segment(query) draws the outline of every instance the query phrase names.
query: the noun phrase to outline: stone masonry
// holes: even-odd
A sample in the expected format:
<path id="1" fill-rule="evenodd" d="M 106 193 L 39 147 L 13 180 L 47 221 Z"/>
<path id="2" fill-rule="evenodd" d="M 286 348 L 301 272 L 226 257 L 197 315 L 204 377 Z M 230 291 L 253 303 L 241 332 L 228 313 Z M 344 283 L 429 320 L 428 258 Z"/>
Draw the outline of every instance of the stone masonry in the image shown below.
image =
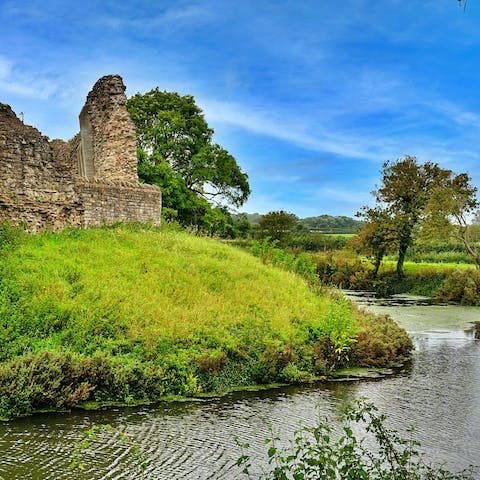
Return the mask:
<path id="1" fill-rule="evenodd" d="M 57 140 L 51 141 L 36 129 L 23 123 L 7 104 L 0 104 L 0 217 L 16 223 L 24 223 L 29 231 L 37 232 L 47 228 L 56 231 L 68 226 L 87 227 L 119 222 L 133 221 L 143 223 L 159 224 L 161 211 L 161 193 L 158 187 L 138 183 L 135 128 L 126 108 L 125 86 L 119 75 L 109 75 L 99 79 L 87 97 L 87 101 L 80 114 L 80 133 L 68 142 Z"/>

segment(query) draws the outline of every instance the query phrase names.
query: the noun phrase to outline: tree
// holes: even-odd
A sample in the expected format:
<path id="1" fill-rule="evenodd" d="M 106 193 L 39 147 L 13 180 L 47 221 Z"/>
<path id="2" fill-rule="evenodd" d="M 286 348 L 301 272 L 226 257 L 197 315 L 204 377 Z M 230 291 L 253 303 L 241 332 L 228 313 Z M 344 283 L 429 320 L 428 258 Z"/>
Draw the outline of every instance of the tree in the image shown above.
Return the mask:
<path id="1" fill-rule="evenodd" d="M 463 243 L 467 253 L 471 256 L 476 268 L 480 270 L 480 253 L 477 246 L 480 237 L 479 226 L 472 224 L 472 218 L 480 205 L 476 197 L 477 188 L 470 184 L 471 178 L 465 173 L 456 175 L 450 170 L 448 177 L 444 179 L 442 183 L 433 187 L 430 197 L 425 209 L 425 219 L 422 233 L 428 237 L 436 236 L 445 239 L 454 238 Z"/>
<path id="2" fill-rule="evenodd" d="M 141 180 L 158 185 L 162 188 L 164 206 L 172 212 L 181 223 L 198 225 L 212 206 L 221 207 L 228 205 L 240 206 L 246 201 L 250 193 L 247 174 L 241 171 L 234 157 L 217 144 L 212 142 L 213 129 L 209 128 L 201 110 L 190 95 L 182 96 L 175 92 L 161 91 L 157 88 L 144 94 L 137 93 L 127 101 L 127 107 L 136 128 L 138 148 L 139 176 Z"/>
<path id="3" fill-rule="evenodd" d="M 278 211 L 272 211 L 262 216 L 258 224 L 257 236 L 260 238 L 264 238 L 269 237 L 273 240 L 277 240 L 281 246 L 287 245 L 291 240 L 295 231 L 298 220 L 297 216 L 282 210 Z"/>
<path id="4" fill-rule="evenodd" d="M 398 251 L 397 274 L 400 278 L 404 276 L 404 262 L 407 251 L 414 241 L 414 230 L 420 222 L 434 186 L 441 183 L 449 175 L 449 171 L 441 169 L 436 163 L 428 162 L 419 165 L 415 156 L 407 156 L 394 162 L 386 161 L 382 169 L 382 185 L 373 193 L 379 208 L 383 209 L 390 217 L 394 229 Z M 365 214 L 361 211 L 358 215 L 362 217 Z M 369 209 L 364 207 L 363 212 Z"/>
<path id="5" fill-rule="evenodd" d="M 389 214 L 386 210 L 379 208 L 365 208 L 361 211 L 365 222 L 362 228 L 348 244 L 357 250 L 357 251 L 366 255 L 371 259 L 374 266 L 373 278 L 376 278 L 383 258 L 396 246 L 396 235 L 395 226 Z"/>

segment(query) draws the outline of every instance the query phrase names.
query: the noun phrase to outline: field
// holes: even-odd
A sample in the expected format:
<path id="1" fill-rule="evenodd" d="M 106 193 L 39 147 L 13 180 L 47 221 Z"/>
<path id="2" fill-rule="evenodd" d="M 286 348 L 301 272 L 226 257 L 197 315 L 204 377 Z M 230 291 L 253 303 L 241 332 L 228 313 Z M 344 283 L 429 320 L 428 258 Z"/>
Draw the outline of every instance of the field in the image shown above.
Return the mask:
<path id="1" fill-rule="evenodd" d="M 405 271 L 407 275 L 410 273 L 416 273 L 420 271 L 430 270 L 437 271 L 452 271 L 458 269 L 462 270 L 473 269 L 474 267 L 472 263 L 455 263 L 433 262 L 414 262 L 408 261 L 404 263 Z M 391 273 L 395 272 L 396 266 L 396 260 L 385 260 L 382 265 L 381 269 L 381 273 Z"/>

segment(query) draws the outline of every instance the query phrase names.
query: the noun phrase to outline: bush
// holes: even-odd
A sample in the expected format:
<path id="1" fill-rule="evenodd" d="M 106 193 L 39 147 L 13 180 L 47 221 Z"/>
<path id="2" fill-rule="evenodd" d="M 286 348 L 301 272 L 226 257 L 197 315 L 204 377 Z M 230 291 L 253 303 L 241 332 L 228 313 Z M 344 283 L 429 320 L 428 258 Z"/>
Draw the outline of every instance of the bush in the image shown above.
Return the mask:
<path id="1" fill-rule="evenodd" d="M 269 470 L 259 476 L 250 474 L 251 467 L 247 444 L 240 445 L 244 453 L 237 461 L 237 465 L 243 467 L 244 477 L 249 479 L 272 480 L 406 480 L 474 480 L 473 469 L 465 470 L 459 473 L 452 473 L 440 466 L 428 464 L 419 450 L 420 444 L 411 438 L 403 438 L 396 431 L 385 426 L 386 417 L 380 414 L 372 403 L 359 402 L 355 408 L 350 408 L 341 419 L 341 430 L 338 436 L 328 421 L 322 422 L 313 427 L 304 427 L 296 432 L 288 447 L 279 447 L 279 438 L 274 436 L 266 440 Z M 361 426 L 374 439 L 374 448 L 367 448 L 364 438 L 358 438 L 354 432 Z"/>
<path id="2" fill-rule="evenodd" d="M 11 417 L 28 414 L 40 410 L 55 410 L 69 409 L 87 400 L 106 401 L 114 401 L 127 404 L 136 401 L 157 399 L 168 393 L 181 393 L 172 388 L 171 375 L 166 369 L 150 364 L 129 363 L 112 360 L 100 353 L 88 359 L 68 354 L 43 352 L 35 355 L 28 355 L 0 365 L 0 416 Z"/>
<path id="3" fill-rule="evenodd" d="M 340 254 L 334 254 L 330 252 L 324 255 L 313 255 L 312 259 L 316 266 L 316 273 L 321 282 L 327 285 L 332 285 L 340 288 L 370 290 L 372 287 L 372 276 L 373 270 L 370 264 L 357 256 L 343 250 Z"/>
<path id="4" fill-rule="evenodd" d="M 463 305 L 480 305 L 480 273 L 472 270 L 455 270 L 449 274 L 443 283 L 434 293 L 435 298 L 439 301 L 449 303 L 459 303 Z"/>
<path id="5" fill-rule="evenodd" d="M 288 253 L 277 247 L 278 241 L 268 237 L 258 241 L 256 240 L 252 242 L 250 249 L 252 254 L 258 257 L 260 257 L 263 263 L 273 265 L 277 267 L 291 272 L 296 273 L 310 281 L 315 281 L 316 265 L 309 255 L 304 253 L 296 254 L 292 253 Z"/>
<path id="6" fill-rule="evenodd" d="M 397 362 L 407 358 L 413 348 L 413 344 L 411 339 L 401 327 L 388 316 L 378 316 L 364 312 L 364 314 L 359 321 L 360 325 L 355 345 L 351 354 L 352 358 L 352 364 L 360 366 L 382 366 Z"/>
<path id="7" fill-rule="evenodd" d="M 313 252 L 317 251 L 338 250 L 344 248 L 347 242 L 348 238 L 347 236 L 337 235 L 311 234 L 307 234 L 294 237 L 291 242 L 291 247 L 297 250 Z"/>

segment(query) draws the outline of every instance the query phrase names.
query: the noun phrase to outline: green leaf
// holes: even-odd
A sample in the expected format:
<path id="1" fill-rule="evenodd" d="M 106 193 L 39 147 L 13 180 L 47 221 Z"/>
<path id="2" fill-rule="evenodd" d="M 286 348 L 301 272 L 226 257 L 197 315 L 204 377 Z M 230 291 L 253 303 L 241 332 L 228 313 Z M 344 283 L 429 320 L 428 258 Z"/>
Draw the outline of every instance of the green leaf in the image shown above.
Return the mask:
<path id="1" fill-rule="evenodd" d="M 275 447 L 271 447 L 269 448 L 267 453 L 269 458 L 273 457 L 275 454 L 277 450 Z"/>

